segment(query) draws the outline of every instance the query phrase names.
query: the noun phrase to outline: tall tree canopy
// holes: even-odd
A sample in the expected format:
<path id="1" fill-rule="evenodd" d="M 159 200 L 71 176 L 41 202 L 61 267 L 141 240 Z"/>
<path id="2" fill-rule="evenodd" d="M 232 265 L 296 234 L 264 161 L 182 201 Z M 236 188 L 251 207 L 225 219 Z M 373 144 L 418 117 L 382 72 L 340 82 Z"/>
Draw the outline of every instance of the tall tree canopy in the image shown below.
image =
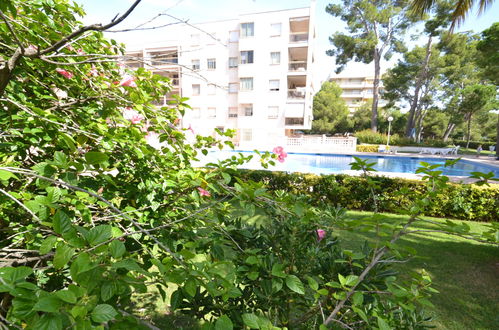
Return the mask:
<path id="1" fill-rule="evenodd" d="M 312 123 L 312 133 L 329 134 L 348 130 L 348 117 L 349 111 L 345 101 L 341 98 L 342 90 L 335 82 L 325 82 L 322 86 L 320 91 L 314 96 L 313 105 L 313 113 L 314 119 Z"/>
<path id="2" fill-rule="evenodd" d="M 453 2 L 452 22 L 451 29 L 454 29 L 454 27 L 460 25 L 466 18 L 466 17 L 476 4 L 479 4 L 479 9 L 478 14 L 483 13 L 495 0 L 457 0 Z M 438 0 L 411 0 L 411 8 L 414 13 L 422 16 L 426 13 L 429 12 Z"/>
<path id="3" fill-rule="evenodd" d="M 325 10 L 332 15 L 341 18 L 347 25 L 347 33 L 337 32 L 330 37 L 331 42 L 336 48 L 327 51 L 327 55 L 336 57 L 337 72 L 341 71 L 350 60 L 366 63 L 374 63 L 374 80 L 371 125 L 373 131 L 377 131 L 378 113 L 379 87 L 381 72 L 381 60 L 390 58 L 394 52 L 400 52 L 406 49 L 402 41 L 405 31 L 417 20 L 408 12 L 408 3 L 404 1 L 378 0 L 374 1 L 362 0 L 343 0 L 341 4 L 329 4 Z"/>
<path id="4" fill-rule="evenodd" d="M 477 44 L 477 48 L 478 52 L 477 61 L 478 65 L 483 68 L 483 77 L 488 80 L 495 85 L 499 85 L 499 22 L 497 22 L 482 32 L 481 37 Z"/>

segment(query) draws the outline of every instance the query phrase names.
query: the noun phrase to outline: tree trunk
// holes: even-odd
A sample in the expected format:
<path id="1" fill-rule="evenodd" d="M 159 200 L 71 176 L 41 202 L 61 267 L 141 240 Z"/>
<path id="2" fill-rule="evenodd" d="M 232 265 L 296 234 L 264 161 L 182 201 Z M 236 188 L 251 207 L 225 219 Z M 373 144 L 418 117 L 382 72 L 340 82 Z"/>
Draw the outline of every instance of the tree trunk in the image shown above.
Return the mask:
<path id="1" fill-rule="evenodd" d="M 6 61 L 2 62 L 0 62 L 0 97 L 2 96 L 11 78 L 12 72 L 18 63 L 20 59 L 22 56 L 22 51 L 19 47 L 14 53 L 12 57 Z"/>
<path id="2" fill-rule="evenodd" d="M 411 137 L 411 133 L 415 126 L 415 112 L 418 107 L 419 99 L 419 95 L 428 71 L 429 62 L 431 54 L 432 36 L 430 35 L 427 42 L 425 59 L 422 66 L 421 70 L 418 75 L 415 86 L 414 95 L 411 104 L 409 112 L 408 121 L 407 121 L 405 133 L 406 137 Z"/>
<path id="3" fill-rule="evenodd" d="M 497 133 L 496 140 L 496 148 L 495 146 L 496 159 L 499 160 L 499 113 L 498 115 L 497 125 L 496 129 Z"/>
<path id="4" fill-rule="evenodd" d="M 446 143 L 450 135 L 454 129 L 456 125 L 456 124 L 449 122 L 447 126 L 446 130 L 443 137 L 443 141 Z"/>
<path id="5" fill-rule="evenodd" d="M 470 137 L 471 131 L 471 124 L 472 116 L 470 113 L 467 121 L 467 139 L 466 148 L 469 148 Z"/>
<path id="6" fill-rule="evenodd" d="M 381 58 L 378 48 L 375 49 L 374 60 L 375 70 L 374 74 L 373 91 L 372 111 L 371 122 L 371 129 L 373 132 L 377 132 L 378 118 L 378 109 L 379 91 L 379 87 L 381 70 L 380 65 Z"/>

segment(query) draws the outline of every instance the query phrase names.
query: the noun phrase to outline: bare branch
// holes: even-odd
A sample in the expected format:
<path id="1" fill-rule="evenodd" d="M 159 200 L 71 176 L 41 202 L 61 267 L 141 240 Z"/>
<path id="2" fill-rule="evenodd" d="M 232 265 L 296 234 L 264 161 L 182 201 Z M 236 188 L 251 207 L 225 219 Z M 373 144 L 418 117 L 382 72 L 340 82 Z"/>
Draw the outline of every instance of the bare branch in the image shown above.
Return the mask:
<path id="1" fill-rule="evenodd" d="M 34 213 L 21 202 L 13 196 L 4 190 L 2 189 L 0 189 L 0 193 L 4 194 L 6 196 L 10 199 L 12 200 L 27 212 L 38 222 L 40 223 L 42 222 L 38 216 Z"/>
<path id="2" fill-rule="evenodd" d="M 82 27 L 79 29 L 64 37 L 47 48 L 40 51 L 40 54 L 43 55 L 51 52 L 56 50 L 67 43 L 71 40 L 75 38 L 88 31 L 104 31 L 112 27 L 117 25 L 122 22 L 125 18 L 129 16 L 132 12 L 142 0 L 136 0 L 128 10 L 121 16 L 116 19 L 114 19 L 109 23 L 105 25 L 100 24 L 94 24 Z"/>

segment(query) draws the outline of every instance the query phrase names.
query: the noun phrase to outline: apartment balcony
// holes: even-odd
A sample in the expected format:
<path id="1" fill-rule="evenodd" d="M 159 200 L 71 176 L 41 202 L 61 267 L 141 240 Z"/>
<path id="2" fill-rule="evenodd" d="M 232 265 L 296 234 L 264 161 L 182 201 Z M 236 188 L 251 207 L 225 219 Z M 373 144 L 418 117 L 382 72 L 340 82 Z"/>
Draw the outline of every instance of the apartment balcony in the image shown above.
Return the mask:
<path id="1" fill-rule="evenodd" d="M 300 43 L 307 43 L 309 38 L 309 36 L 308 32 L 299 32 L 295 33 L 290 33 L 289 40 L 289 42 L 293 44 Z"/>
<path id="2" fill-rule="evenodd" d="M 287 79 L 288 91 L 288 100 L 298 100 L 302 101 L 305 99 L 306 95 L 306 76 L 304 75 L 288 75 Z"/>
<path id="3" fill-rule="evenodd" d="M 289 64 L 289 71 L 295 73 L 306 73 L 307 67 L 307 62 L 305 61 L 290 61 Z"/>
<path id="4" fill-rule="evenodd" d="M 306 93 L 305 88 L 297 88 L 295 89 L 289 89 L 288 92 L 288 99 L 296 99 L 301 100 L 305 99 Z"/>
<path id="5" fill-rule="evenodd" d="M 304 126 L 304 119 L 303 117 L 301 118 L 285 118 L 285 127 L 289 127 L 289 126 L 293 127 L 300 126 Z"/>

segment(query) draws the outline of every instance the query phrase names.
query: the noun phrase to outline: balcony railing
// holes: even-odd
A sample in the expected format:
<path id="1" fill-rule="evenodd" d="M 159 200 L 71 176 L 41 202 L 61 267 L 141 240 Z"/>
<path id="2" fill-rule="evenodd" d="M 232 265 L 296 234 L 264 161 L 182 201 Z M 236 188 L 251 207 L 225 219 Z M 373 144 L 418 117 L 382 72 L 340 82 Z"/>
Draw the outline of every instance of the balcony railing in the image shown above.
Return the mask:
<path id="1" fill-rule="evenodd" d="M 290 61 L 289 66 L 289 71 L 306 71 L 307 69 L 307 62 L 305 61 Z"/>
<path id="2" fill-rule="evenodd" d="M 303 126 L 304 124 L 304 118 L 285 118 L 285 125 L 288 126 Z"/>
<path id="3" fill-rule="evenodd" d="M 295 99 L 304 99 L 305 97 L 306 91 L 305 93 L 305 88 L 301 89 L 301 88 L 299 89 L 289 89 L 288 92 L 288 98 Z"/>
<path id="4" fill-rule="evenodd" d="M 296 43 L 307 42 L 308 40 L 308 33 L 291 33 L 290 36 L 290 43 Z"/>

